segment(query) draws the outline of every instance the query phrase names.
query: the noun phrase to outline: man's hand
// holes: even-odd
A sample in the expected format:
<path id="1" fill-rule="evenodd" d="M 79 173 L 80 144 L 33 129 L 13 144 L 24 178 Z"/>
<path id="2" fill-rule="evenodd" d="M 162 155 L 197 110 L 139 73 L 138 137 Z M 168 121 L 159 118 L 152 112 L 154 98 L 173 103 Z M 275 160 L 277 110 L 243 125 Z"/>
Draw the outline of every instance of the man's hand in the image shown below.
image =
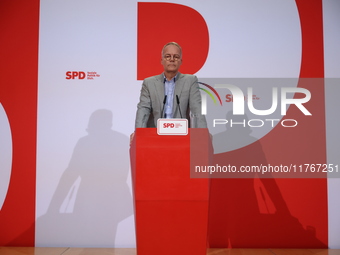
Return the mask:
<path id="1" fill-rule="evenodd" d="M 135 132 L 133 132 L 130 136 L 130 146 L 131 144 L 135 134 Z"/>

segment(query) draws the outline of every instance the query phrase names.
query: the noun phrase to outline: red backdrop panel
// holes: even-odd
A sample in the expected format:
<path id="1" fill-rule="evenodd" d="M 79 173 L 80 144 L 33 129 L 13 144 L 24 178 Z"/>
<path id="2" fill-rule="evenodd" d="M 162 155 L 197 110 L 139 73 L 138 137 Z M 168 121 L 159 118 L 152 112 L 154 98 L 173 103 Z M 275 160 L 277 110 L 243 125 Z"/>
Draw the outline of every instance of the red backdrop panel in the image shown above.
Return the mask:
<path id="1" fill-rule="evenodd" d="M 0 6 L 0 26 L 1 30 L 0 49 L 1 54 L 0 59 L 0 66 L 2 73 L 0 88 L 0 100 L 7 114 L 10 124 L 12 134 L 13 152 L 13 157 L 11 177 L 7 195 L 0 213 L 0 245 L 34 246 L 34 233 L 35 211 L 36 144 L 37 100 L 38 54 L 39 8 L 39 0 L 26 1 L 24 0 L 18 1 L 2 0 Z"/>
<path id="2" fill-rule="evenodd" d="M 146 3 L 138 2 L 138 22 L 137 79 L 142 80 L 147 77 L 159 74 L 163 72 L 163 68 L 161 64 L 161 51 L 163 46 L 170 41 L 174 41 L 180 44 L 183 50 L 183 62 L 180 71 L 184 73 L 194 74 L 201 69 L 205 62 L 208 54 L 209 44 L 209 35 L 206 23 L 202 16 L 195 10 L 186 6 L 172 3 Z"/>
<path id="3" fill-rule="evenodd" d="M 209 228 L 209 239 L 211 247 L 301 247 L 324 248 L 328 246 L 328 216 L 327 193 L 327 179 L 212 179 L 211 184 L 211 192 Z M 264 162 L 272 165 L 309 164 L 326 164 L 324 87 L 323 80 L 324 73 L 323 48 L 322 1 L 316 0 L 310 1 L 298 0 L 296 2 L 301 22 L 302 44 L 302 57 L 300 78 L 320 78 L 318 79 L 301 79 L 298 86 L 308 89 L 311 93 L 313 99 L 305 105 L 313 116 L 304 116 L 295 106 L 289 109 L 285 118 L 298 120 L 298 126 L 294 128 L 288 128 L 278 125 L 267 135 L 257 142 L 235 151 L 215 155 L 215 162 L 221 165 L 226 164 L 258 165 Z"/>

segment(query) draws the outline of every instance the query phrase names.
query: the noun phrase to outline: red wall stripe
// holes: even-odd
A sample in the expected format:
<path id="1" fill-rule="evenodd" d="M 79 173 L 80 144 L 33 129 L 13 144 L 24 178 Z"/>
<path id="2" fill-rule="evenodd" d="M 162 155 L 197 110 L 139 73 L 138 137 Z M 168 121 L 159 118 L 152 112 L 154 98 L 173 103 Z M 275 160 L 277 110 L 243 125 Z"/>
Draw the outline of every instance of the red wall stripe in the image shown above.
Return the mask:
<path id="1" fill-rule="evenodd" d="M 0 213 L 0 245 L 27 246 L 34 246 L 34 235 L 35 209 L 36 165 L 36 141 L 37 119 L 37 93 L 38 71 L 38 45 L 39 23 L 39 0 L 22 1 L 2 0 L 0 6 L 0 27 L 1 31 L 0 50 L 0 66 L 1 70 L 0 97 L 0 101 L 5 109 L 9 120 L 12 134 L 13 150 L 13 155 L 12 170 L 9 188 L 4 204 Z"/>
<path id="2" fill-rule="evenodd" d="M 161 64 L 161 52 L 163 45 L 174 40 L 181 45 L 185 56 L 180 71 L 183 73 L 193 74 L 197 72 L 203 67 L 208 55 L 209 47 L 209 33 L 207 25 L 201 14 L 195 10 L 187 6 L 173 3 L 164 3 L 138 2 L 138 28 L 137 35 L 138 39 L 137 58 L 137 79 L 142 80 L 150 76 L 159 74 L 163 72 L 163 68 Z M 169 31 L 169 26 L 177 29 Z M 171 20 L 165 20 L 164 17 L 171 17 Z"/>
<path id="3" fill-rule="evenodd" d="M 328 215 L 327 192 L 327 179 L 266 179 L 256 180 L 255 184 L 249 179 L 211 179 L 209 241 L 211 247 L 254 247 L 261 248 L 265 247 L 296 248 L 326 248 L 328 244 Z M 258 165 L 257 161 L 261 161 L 261 155 L 258 154 L 262 146 L 265 157 L 262 161 L 272 165 L 307 164 L 326 164 L 325 103 L 323 78 L 324 74 L 322 4 L 322 0 L 295 0 L 300 17 L 302 41 L 302 57 L 299 86 L 308 89 L 312 95 L 312 99 L 305 106 L 311 112 L 313 116 L 305 116 L 295 107 L 290 107 L 284 119 L 296 119 L 299 123 L 296 128 L 284 128 L 280 124 L 258 142 L 234 151 L 215 155 L 215 161 L 221 165 L 242 163 L 244 165 Z M 255 198 L 253 185 L 266 191 L 267 195 L 275 205 L 276 213 L 263 214 L 258 212 Z"/>

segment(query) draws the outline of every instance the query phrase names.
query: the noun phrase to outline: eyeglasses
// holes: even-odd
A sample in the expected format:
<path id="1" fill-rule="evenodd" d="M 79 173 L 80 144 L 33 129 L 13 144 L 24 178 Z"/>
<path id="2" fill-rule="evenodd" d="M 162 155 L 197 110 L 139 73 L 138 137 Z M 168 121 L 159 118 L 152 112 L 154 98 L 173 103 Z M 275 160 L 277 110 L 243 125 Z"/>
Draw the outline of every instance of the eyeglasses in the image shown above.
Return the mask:
<path id="1" fill-rule="evenodd" d="M 171 61 L 172 57 L 174 61 L 179 61 L 181 59 L 180 55 L 177 54 L 173 55 L 168 54 L 164 56 L 164 59 L 168 61 Z"/>

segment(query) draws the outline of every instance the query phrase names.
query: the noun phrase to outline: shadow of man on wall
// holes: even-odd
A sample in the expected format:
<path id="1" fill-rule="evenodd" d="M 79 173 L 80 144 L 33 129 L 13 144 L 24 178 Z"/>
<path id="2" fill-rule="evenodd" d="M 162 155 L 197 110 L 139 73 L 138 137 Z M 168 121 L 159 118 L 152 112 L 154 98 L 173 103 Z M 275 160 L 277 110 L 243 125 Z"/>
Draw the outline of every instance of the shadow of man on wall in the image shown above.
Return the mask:
<path id="1" fill-rule="evenodd" d="M 263 174 L 250 172 L 248 173 L 224 174 L 210 180 L 210 197 L 208 234 L 209 246 L 213 248 L 242 248 L 293 247 L 328 247 L 315 237 L 315 229 L 311 226 L 303 227 L 297 218 L 292 215 L 276 181 L 270 173 Z M 213 136 L 214 156 L 213 165 L 226 166 L 235 166 L 238 171 L 241 166 L 267 166 L 267 160 L 260 141 L 254 137 L 250 135 L 252 131 L 247 124 L 248 120 L 247 116 L 234 116 L 227 113 L 227 119 L 233 118 L 235 125 L 228 124 L 226 130 Z"/>
<path id="2" fill-rule="evenodd" d="M 58 185 L 50 203 L 47 213 L 37 220 L 37 228 L 40 242 L 57 246 L 86 246 L 109 247 L 114 245 L 118 223 L 132 215 L 132 197 L 127 182 L 129 170 L 128 146 L 129 142 L 128 137 L 112 129 L 113 116 L 111 111 L 102 109 L 92 113 L 87 129 L 88 135 L 80 138 L 74 149 L 72 157 L 67 168 L 62 175 Z"/>

